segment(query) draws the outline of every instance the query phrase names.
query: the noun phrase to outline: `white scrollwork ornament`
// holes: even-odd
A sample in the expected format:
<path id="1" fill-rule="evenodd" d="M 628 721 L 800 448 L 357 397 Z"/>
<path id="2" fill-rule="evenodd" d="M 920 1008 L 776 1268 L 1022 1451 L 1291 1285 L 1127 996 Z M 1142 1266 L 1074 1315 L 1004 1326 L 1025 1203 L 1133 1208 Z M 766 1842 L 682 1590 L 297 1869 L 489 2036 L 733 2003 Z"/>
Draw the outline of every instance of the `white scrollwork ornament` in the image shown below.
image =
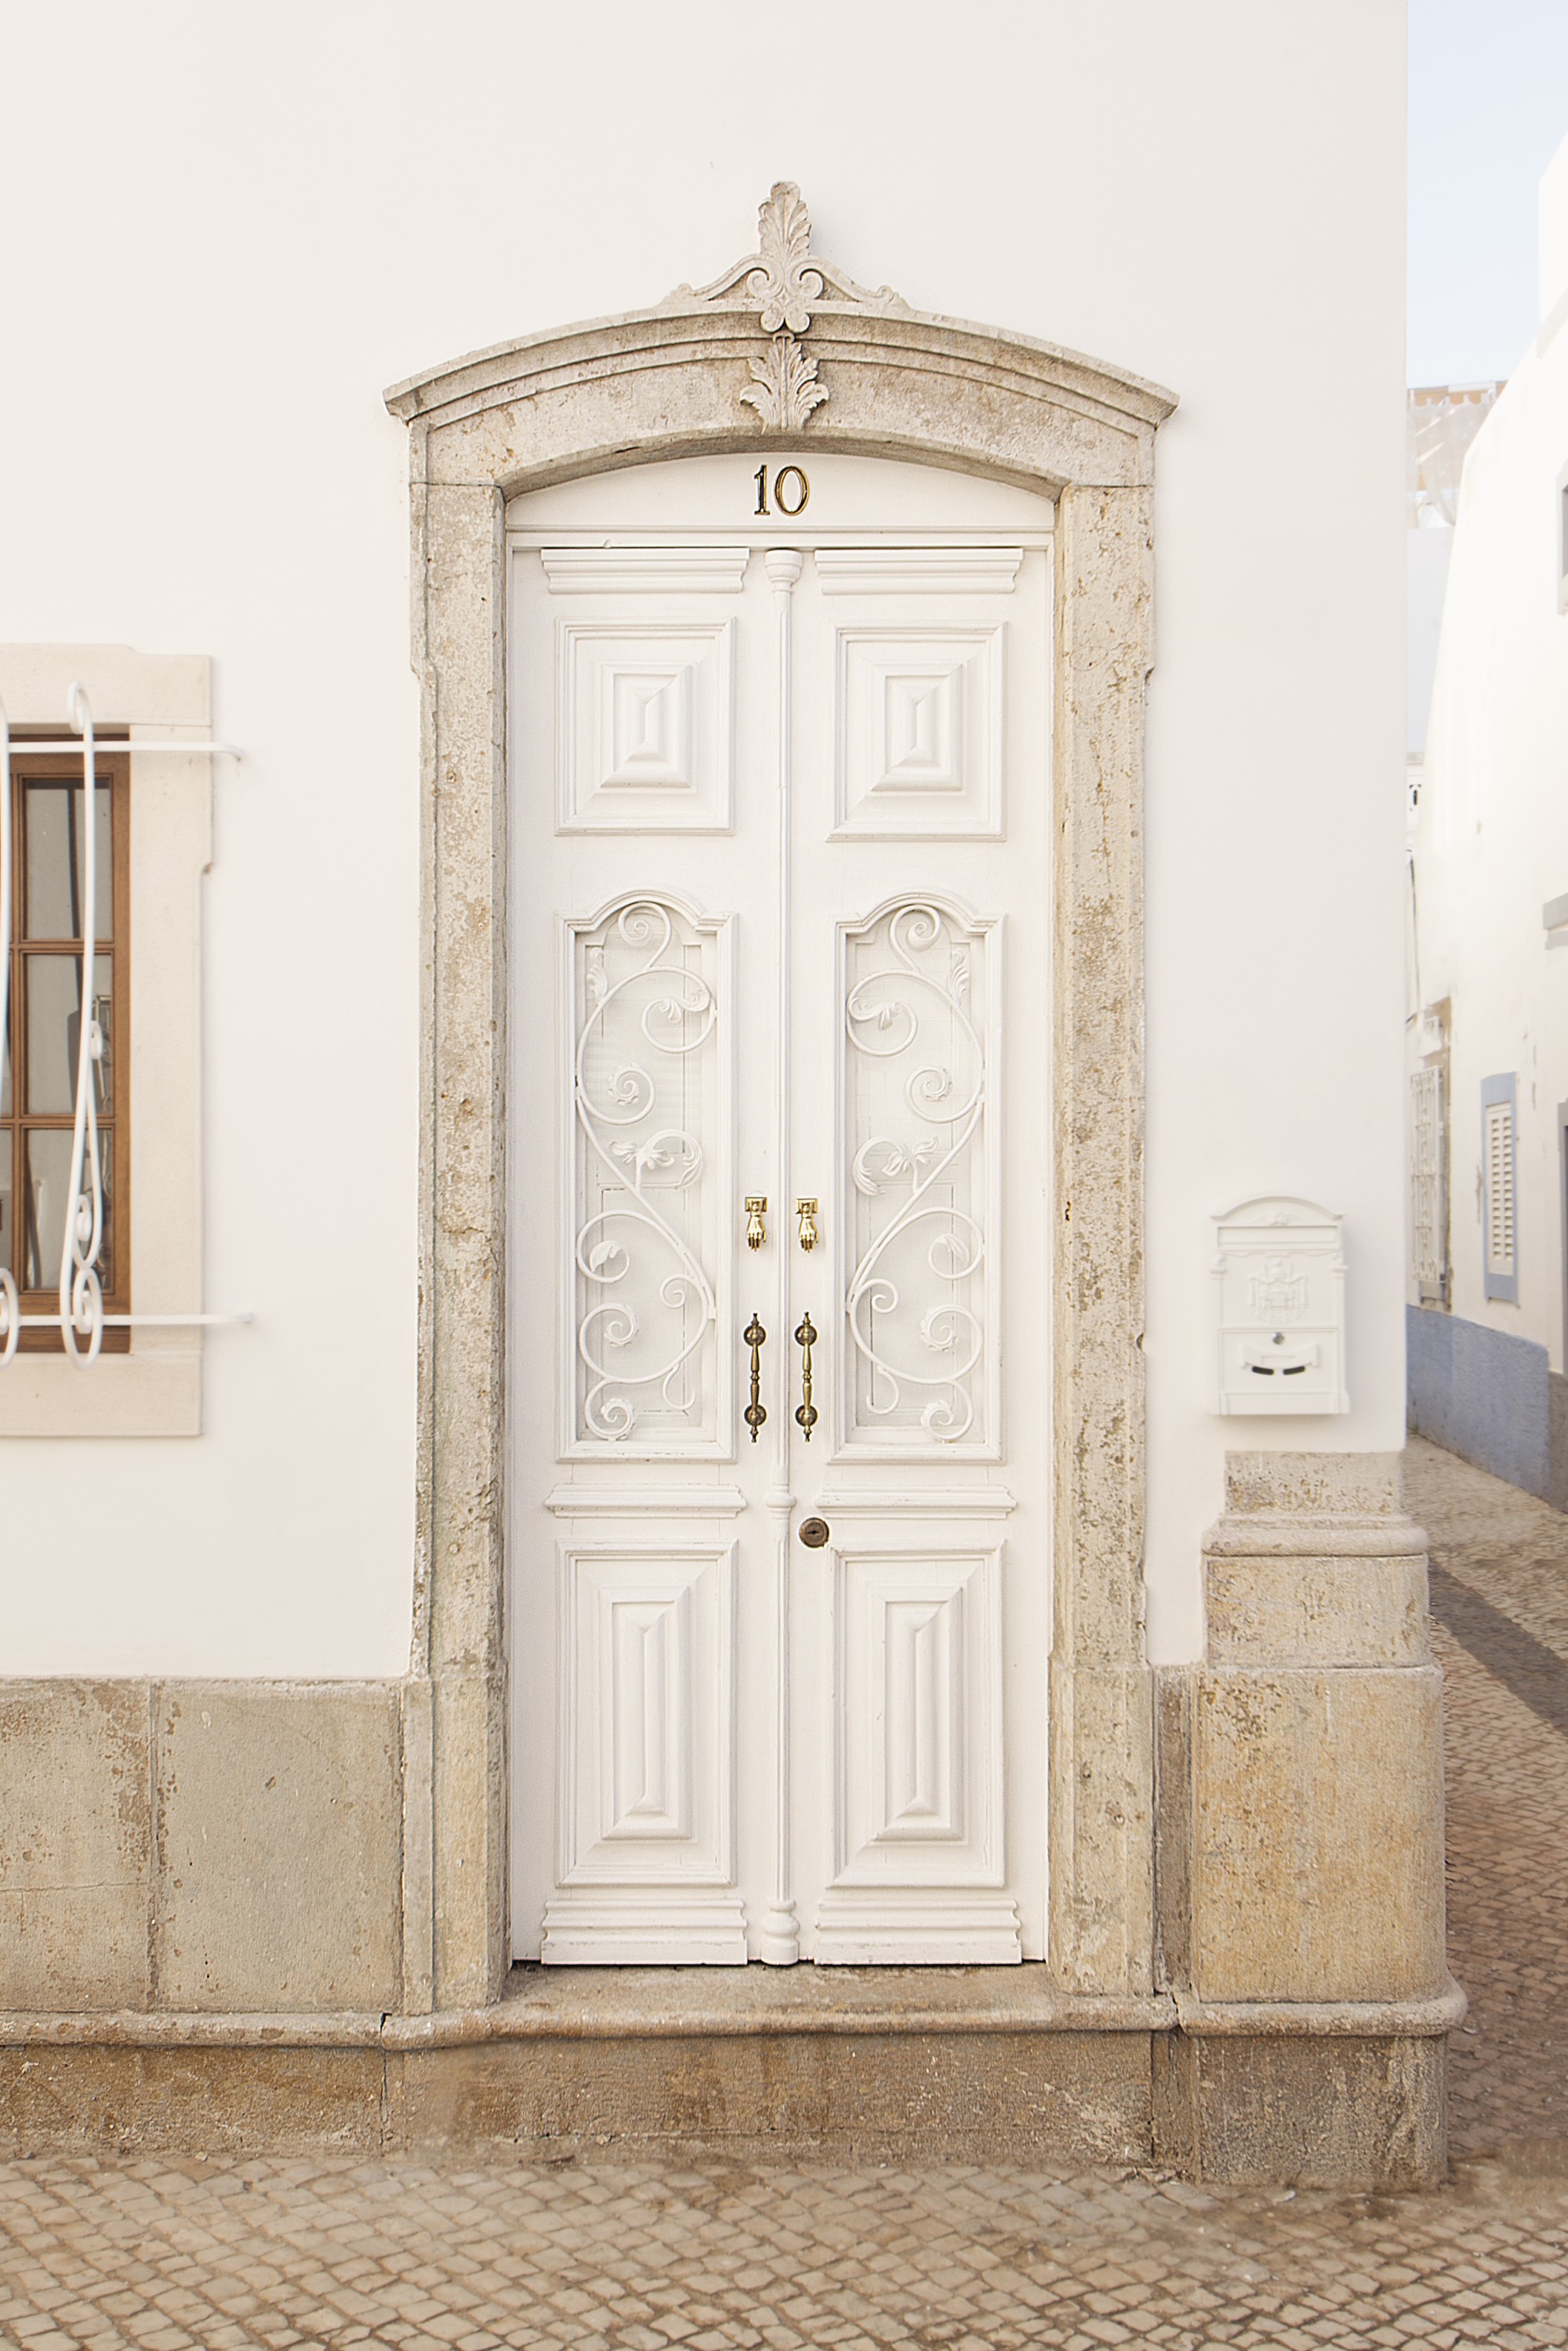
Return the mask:
<path id="1" fill-rule="evenodd" d="M 78 831 L 78 868 L 81 904 L 80 1028 L 68 1196 L 69 1203 L 63 1230 L 58 1299 L 60 1330 L 66 1354 L 78 1364 L 91 1364 L 99 1359 L 104 1336 L 104 1304 L 99 1264 L 104 1243 L 104 1190 L 96 1102 L 102 1080 L 104 1040 L 94 989 L 99 882 L 95 732 L 87 695 L 74 684 L 67 695 L 71 726 L 82 737 L 82 815 Z"/>
<path id="2" fill-rule="evenodd" d="M 861 1201 L 857 1259 L 845 1292 L 845 1318 L 860 1368 L 855 1384 L 854 1435 L 916 1445 L 983 1439 L 985 1316 L 979 1277 L 988 1258 L 985 1228 L 975 1210 L 985 1202 L 987 1047 L 968 1008 L 975 956 L 983 951 L 982 935 L 965 933 L 954 914 L 928 901 L 907 901 L 852 936 L 844 1012 L 850 1046 L 848 1104 L 852 1182 Z"/>
<path id="3" fill-rule="evenodd" d="M 578 1437 L 617 1444 L 643 1432 L 654 1399 L 663 1435 L 694 1429 L 700 1419 L 700 1352 L 716 1314 L 715 1290 L 678 1207 L 683 1194 L 700 1183 L 706 1158 L 701 1136 L 665 1113 L 689 1092 L 668 1073 L 698 1055 L 716 1030 L 719 1008 L 709 982 L 683 959 L 696 942 L 681 935 L 676 909 L 653 896 L 625 904 L 581 949 L 580 1016 L 574 1052 L 573 1095 L 580 1137 L 579 1216 L 572 1247 L 579 1296 L 575 1347 L 585 1374 L 578 1406 Z"/>

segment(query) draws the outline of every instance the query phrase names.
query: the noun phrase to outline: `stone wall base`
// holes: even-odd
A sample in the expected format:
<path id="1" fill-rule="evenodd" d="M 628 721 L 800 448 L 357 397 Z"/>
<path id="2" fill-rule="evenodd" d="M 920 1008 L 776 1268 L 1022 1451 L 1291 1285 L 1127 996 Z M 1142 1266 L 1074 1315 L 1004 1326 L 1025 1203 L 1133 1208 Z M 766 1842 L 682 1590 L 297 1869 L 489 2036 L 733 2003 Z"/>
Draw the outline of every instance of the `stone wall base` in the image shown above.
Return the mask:
<path id="1" fill-rule="evenodd" d="M 1279 2183 L 1320 2188 L 1395 2189 L 1431 2186 L 1447 2174 L 1447 2041 L 1439 2037 L 1267 2038 L 1236 2035 L 1205 2038 L 1177 2032 L 1152 2041 L 1155 2142 L 1169 2167 L 1191 2179 L 1243 2185 Z"/>
<path id="2" fill-rule="evenodd" d="M 431 2152 L 478 2157 L 875 2163 L 1006 2162 L 1051 2169 L 1096 2165 L 1177 2169 L 1194 2178 L 1369 2189 L 1429 2185 L 1446 2168 L 1444 2033 L 1463 2011 L 1458 1993 L 1402 2011 L 1210 2011 L 1185 2028 L 1169 1996 L 1116 2001 L 1063 1999 L 1032 1968 L 927 1971 L 768 1970 L 611 1971 L 529 1979 L 495 2008 L 444 2016 L 8 2018 L 0 2023 L 0 2154 Z"/>

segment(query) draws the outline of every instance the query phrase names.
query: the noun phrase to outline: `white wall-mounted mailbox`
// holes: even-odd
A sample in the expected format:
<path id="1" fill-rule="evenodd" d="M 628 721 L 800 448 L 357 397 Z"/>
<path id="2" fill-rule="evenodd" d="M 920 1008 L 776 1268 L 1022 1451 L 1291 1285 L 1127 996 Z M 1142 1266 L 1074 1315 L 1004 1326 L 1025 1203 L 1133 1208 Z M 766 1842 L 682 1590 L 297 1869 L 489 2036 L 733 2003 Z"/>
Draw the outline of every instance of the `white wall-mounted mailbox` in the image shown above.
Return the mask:
<path id="1" fill-rule="evenodd" d="M 1270 1196 L 1246 1201 L 1217 1219 L 1213 1281 L 1219 1369 L 1217 1411 L 1225 1415 L 1341 1415 L 1350 1408 L 1344 1386 L 1344 1270 L 1341 1217 L 1301 1197 Z"/>

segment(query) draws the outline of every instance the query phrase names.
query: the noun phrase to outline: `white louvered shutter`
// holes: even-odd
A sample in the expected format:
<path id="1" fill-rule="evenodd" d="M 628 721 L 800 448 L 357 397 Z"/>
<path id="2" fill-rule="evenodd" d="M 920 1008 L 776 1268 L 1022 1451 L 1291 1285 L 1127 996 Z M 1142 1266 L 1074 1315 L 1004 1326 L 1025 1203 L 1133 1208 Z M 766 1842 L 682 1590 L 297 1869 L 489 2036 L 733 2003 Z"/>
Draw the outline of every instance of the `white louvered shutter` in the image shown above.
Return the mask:
<path id="1" fill-rule="evenodd" d="M 1516 1275 L 1515 1203 L 1515 1123 L 1513 1104 L 1504 1100 L 1485 1105 L 1484 1144 L 1486 1174 L 1486 1273 L 1491 1279 L 1512 1281 Z"/>
<path id="2" fill-rule="evenodd" d="M 1448 1295 L 1447 1145 L 1444 1077 L 1440 1068 L 1422 1067 L 1410 1075 L 1410 1166 L 1413 1271 L 1419 1299 L 1424 1302 L 1446 1302 Z"/>

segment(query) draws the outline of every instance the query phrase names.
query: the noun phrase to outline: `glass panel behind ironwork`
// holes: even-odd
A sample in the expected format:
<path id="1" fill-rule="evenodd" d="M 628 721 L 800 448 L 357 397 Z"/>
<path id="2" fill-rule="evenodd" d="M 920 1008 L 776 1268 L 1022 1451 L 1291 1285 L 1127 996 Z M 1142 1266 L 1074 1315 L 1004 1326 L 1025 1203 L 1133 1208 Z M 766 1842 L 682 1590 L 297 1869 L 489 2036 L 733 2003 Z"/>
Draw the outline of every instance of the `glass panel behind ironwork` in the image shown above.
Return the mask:
<path id="1" fill-rule="evenodd" d="M 72 1137 L 70 1129 L 32 1130 L 26 1137 L 25 1286 L 28 1290 L 53 1289 L 58 1284 L 69 1185 Z M 103 1240 L 97 1264 L 105 1291 L 111 1288 L 110 1216 L 112 1145 L 110 1137 L 100 1137 L 100 1156 L 103 1172 Z"/>
<path id="2" fill-rule="evenodd" d="M 28 781 L 26 787 L 26 936 L 31 939 L 71 939 L 80 937 L 82 876 L 79 837 L 82 804 L 80 784 L 63 781 Z M 107 784 L 97 788 L 97 930 L 99 939 L 112 936 L 112 888 L 110 793 Z"/>
<path id="3" fill-rule="evenodd" d="M 77 956 L 33 954 L 26 957 L 27 1050 L 27 1111 L 33 1114 L 61 1114 L 74 1110 L 80 1038 L 79 1007 L 81 967 Z M 112 1059 L 111 958 L 101 956 L 95 958 L 95 991 L 92 1009 L 102 1033 L 104 1050 L 96 1070 L 95 1104 L 100 1114 L 110 1107 Z"/>

